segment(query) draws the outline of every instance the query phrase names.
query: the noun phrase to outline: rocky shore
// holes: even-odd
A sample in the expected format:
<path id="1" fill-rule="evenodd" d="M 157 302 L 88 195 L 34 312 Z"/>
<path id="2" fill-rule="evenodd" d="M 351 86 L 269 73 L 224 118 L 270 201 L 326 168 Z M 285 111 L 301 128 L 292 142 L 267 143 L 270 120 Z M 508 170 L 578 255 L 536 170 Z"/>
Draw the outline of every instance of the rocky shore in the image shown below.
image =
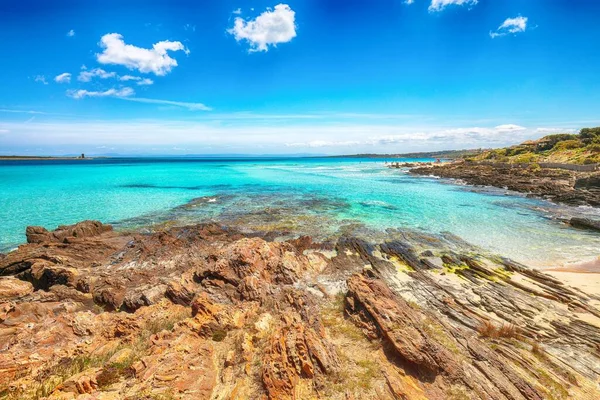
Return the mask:
<path id="1" fill-rule="evenodd" d="M 483 255 L 453 235 L 431 236 L 390 231 L 389 238 L 377 244 L 347 235 L 325 243 L 316 243 L 308 236 L 281 243 L 247 235 L 213 224 L 174 228 L 152 233 L 118 233 L 98 222 L 87 221 L 53 231 L 32 227 L 27 230 L 28 242 L 0 259 L 0 397 L 8 399 L 514 399 L 597 399 L 600 395 L 600 297 L 565 285 L 552 277 L 500 257 Z"/>
<path id="2" fill-rule="evenodd" d="M 546 199 L 554 202 L 577 206 L 586 205 L 600 207 L 600 172 L 579 172 L 560 169 L 542 168 L 512 168 L 502 164 L 481 164 L 458 161 L 450 163 L 428 165 L 410 169 L 410 173 L 418 175 L 432 175 L 447 178 L 459 179 L 471 185 L 492 186 L 511 190 Z"/>

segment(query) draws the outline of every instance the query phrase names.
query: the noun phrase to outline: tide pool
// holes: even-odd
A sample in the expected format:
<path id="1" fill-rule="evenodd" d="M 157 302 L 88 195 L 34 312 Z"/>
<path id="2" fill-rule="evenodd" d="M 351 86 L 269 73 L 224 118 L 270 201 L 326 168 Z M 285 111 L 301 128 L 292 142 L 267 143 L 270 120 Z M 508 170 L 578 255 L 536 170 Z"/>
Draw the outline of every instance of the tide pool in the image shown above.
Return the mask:
<path id="1" fill-rule="evenodd" d="M 433 178 L 411 176 L 402 170 L 384 168 L 383 160 L 332 158 L 218 159 L 102 159 L 79 161 L 0 161 L 0 251 L 6 251 L 25 241 L 25 228 L 29 225 L 42 225 L 49 229 L 87 219 L 94 219 L 113 224 L 119 229 L 169 222 L 190 223 L 213 220 L 223 222 L 248 219 L 255 227 L 261 218 L 272 224 L 281 220 L 285 229 L 293 224 L 300 233 L 331 235 L 349 225 L 362 225 L 370 229 L 384 231 L 389 228 L 422 230 L 431 233 L 450 232 L 475 245 L 528 264 L 540 267 L 559 266 L 567 262 L 589 259 L 600 255 L 600 234 L 571 228 L 556 219 L 562 216 L 598 214 L 598 210 L 558 206 L 547 202 L 508 194 L 498 189 L 480 190 Z"/>

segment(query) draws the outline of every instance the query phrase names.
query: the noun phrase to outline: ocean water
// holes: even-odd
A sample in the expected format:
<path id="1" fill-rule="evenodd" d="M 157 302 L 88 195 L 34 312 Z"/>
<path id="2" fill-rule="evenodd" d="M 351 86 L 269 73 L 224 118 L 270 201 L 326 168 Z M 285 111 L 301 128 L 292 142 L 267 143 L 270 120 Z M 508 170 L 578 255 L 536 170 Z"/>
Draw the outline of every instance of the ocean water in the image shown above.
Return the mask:
<path id="1" fill-rule="evenodd" d="M 25 228 L 29 225 L 42 225 L 49 229 L 87 219 L 95 219 L 114 224 L 119 229 L 166 223 L 189 223 L 213 220 L 236 222 L 238 226 L 275 227 L 317 235 L 333 234 L 349 226 L 362 226 L 382 232 L 389 228 L 421 230 L 430 233 L 450 232 L 475 245 L 536 267 L 559 266 L 569 262 L 591 259 L 600 255 L 600 234 L 572 228 L 561 222 L 560 218 L 576 215 L 600 216 L 595 209 L 564 207 L 491 188 L 480 189 L 430 177 L 414 177 L 401 170 L 384 168 L 383 160 L 332 158 L 222 159 L 101 159 L 81 161 L 0 161 L 0 251 L 7 251 L 25 241 Z"/>

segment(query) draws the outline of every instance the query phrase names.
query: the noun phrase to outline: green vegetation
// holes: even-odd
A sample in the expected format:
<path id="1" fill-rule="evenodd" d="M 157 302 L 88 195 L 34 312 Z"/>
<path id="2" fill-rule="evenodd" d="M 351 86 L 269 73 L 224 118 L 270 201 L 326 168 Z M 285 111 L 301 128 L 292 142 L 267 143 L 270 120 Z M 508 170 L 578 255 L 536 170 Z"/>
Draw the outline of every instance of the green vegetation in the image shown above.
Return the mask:
<path id="1" fill-rule="evenodd" d="M 212 340 L 217 342 L 221 342 L 222 341 L 226 338 L 227 334 L 228 333 L 224 330 L 218 329 L 219 330 L 215 330 L 212 335 Z"/>
<path id="2" fill-rule="evenodd" d="M 594 128 L 585 128 L 581 129 L 579 134 L 555 134 L 546 136 L 538 140 L 525 142 L 521 144 L 505 148 L 485 151 L 468 159 L 471 161 L 487 161 L 511 163 L 534 163 L 547 162 L 581 164 L 591 164 L 600 163 L 600 127 Z"/>

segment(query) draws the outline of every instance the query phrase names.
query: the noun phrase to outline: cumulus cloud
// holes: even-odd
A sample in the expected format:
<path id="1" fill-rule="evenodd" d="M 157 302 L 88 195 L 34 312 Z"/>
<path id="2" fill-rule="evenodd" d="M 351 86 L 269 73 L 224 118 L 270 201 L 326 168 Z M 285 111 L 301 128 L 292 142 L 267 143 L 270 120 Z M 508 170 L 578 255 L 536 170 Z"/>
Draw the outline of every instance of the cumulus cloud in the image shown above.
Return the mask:
<path id="1" fill-rule="evenodd" d="M 527 29 L 528 18 L 526 17 L 519 16 L 514 18 L 508 18 L 494 31 L 490 31 L 490 37 L 494 38 L 511 34 L 515 34 L 523 32 Z"/>
<path id="2" fill-rule="evenodd" d="M 75 36 L 75 32 L 72 28 L 66 35 L 68 36 L 66 37 L 73 37 Z"/>
<path id="3" fill-rule="evenodd" d="M 135 94 L 134 90 L 128 87 L 120 88 L 119 89 L 113 88 L 104 91 L 90 91 L 82 89 L 78 90 L 73 90 L 67 91 L 67 95 L 75 99 L 82 99 L 86 97 L 124 97 L 131 96 Z"/>
<path id="4" fill-rule="evenodd" d="M 63 73 L 58 75 L 54 78 L 55 82 L 60 83 L 70 83 L 71 79 L 71 74 L 69 73 Z"/>
<path id="5" fill-rule="evenodd" d="M 137 70 L 142 73 L 153 73 L 158 76 L 163 76 L 170 72 L 172 68 L 178 65 L 177 61 L 169 55 L 168 51 L 184 51 L 187 55 L 189 52 L 180 41 L 162 41 L 155 43 L 151 49 L 143 48 L 128 44 L 124 42 L 122 35 L 115 33 L 110 33 L 101 37 L 100 46 L 104 49 L 102 53 L 97 54 L 97 61 L 103 64 L 121 65 L 133 70 Z"/>
<path id="6" fill-rule="evenodd" d="M 441 11 L 445 8 L 450 5 L 456 5 L 460 6 L 465 5 L 476 5 L 478 2 L 478 0 L 431 0 L 431 3 L 428 9 L 431 12 L 437 12 Z"/>
<path id="7" fill-rule="evenodd" d="M 165 100 L 144 98 L 134 97 L 129 98 L 123 98 L 129 101 L 143 103 L 164 105 L 185 108 L 191 111 L 209 111 L 213 109 L 201 103 L 182 102 Z"/>
<path id="8" fill-rule="evenodd" d="M 410 5 L 414 3 L 414 0 L 405 0 L 404 2 L 405 4 Z"/>
<path id="9" fill-rule="evenodd" d="M 272 9 L 268 9 L 253 20 L 245 20 L 240 17 L 235 18 L 234 25 L 228 32 L 233 35 L 238 42 L 244 40 L 248 42 L 250 46 L 249 52 L 268 51 L 269 46 L 275 46 L 280 43 L 290 42 L 296 36 L 295 13 L 288 4 L 278 4 Z"/>
<path id="10" fill-rule="evenodd" d="M 100 68 L 96 68 L 91 70 L 85 70 L 81 71 L 77 79 L 82 82 L 89 82 L 95 77 L 103 79 L 111 78 L 116 77 L 116 72 L 108 72 Z"/>
<path id="11" fill-rule="evenodd" d="M 45 85 L 49 84 L 48 83 L 44 75 L 37 75 L 34 77 L 34 81 L 37 82 L 43 83 Z"/>

